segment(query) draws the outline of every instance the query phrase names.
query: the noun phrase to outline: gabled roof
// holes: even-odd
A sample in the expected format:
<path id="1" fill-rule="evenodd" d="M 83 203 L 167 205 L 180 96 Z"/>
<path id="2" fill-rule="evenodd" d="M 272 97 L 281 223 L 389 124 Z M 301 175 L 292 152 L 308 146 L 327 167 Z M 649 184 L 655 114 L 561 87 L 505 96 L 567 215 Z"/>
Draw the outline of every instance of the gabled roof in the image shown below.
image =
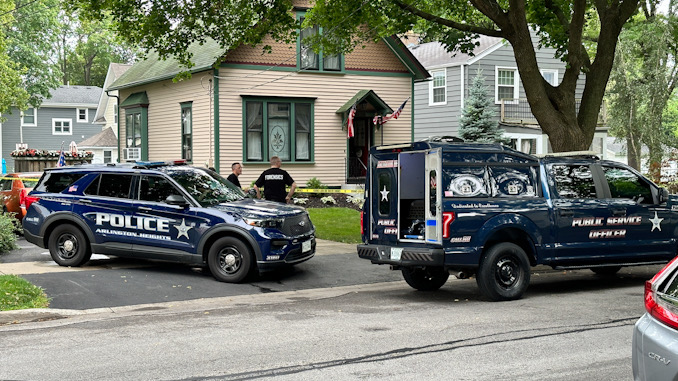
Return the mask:
<path id="1" fill-rule="evenodd" d="M 469 63 L 478 57 L 489 53 L 504 45 L 503 38 L 484 36 L 481 35 L 477 40 L 477 46 L 472 50 L 472 55 L 459 52 L 448 52 L 443 44 L 439 42 L 431 42 L 413 46 L 409 48 L 410 52 L 418 59 L 425 68 L 430 69 L 440 67 L 452 66 Z"/>
<path id="2" fill-rule="evenodd" d="M 118 141 L 116 136 L 112 128 L 108 127 L 97 134 L 77 144 L 79 148 L 118 148 Z"/>
<path id="3" fill-rule="evenodd" d="M 150 52 L 145 60 L 136 63 L 117 80 L 106 90 L 116 90 L 174 78 L 179 73 L 187 70 L 179 64 L 178 59 L 170 58 L 161 61 L 157 52 Z M 195 65 L 188 70 L 191 73 L 203 71 L 213 66 L 226 52 L 228 48 L 222 48 L 219 43 L 213 40 L 208 40 L 202 44 L 196 43 L 192 44 L 188 50 L 192 55 L 191 61 Z"/>
<path id="4" fill-rule="evenodd" d="M 42 102 L 41 107 L 56 107 L 60 106 L 67 107 L 74 107 L 78 106 L 95 108 L 102 92 L 102 88 L 95 86 L 63 86 L 63 85 L 58 88 L 51 90 L 51 97 Z"/>
<path id="5" fill-rule="evenodd" d="M 337 110 L 336 113 L 339 114 L 347 112 L 353 105 L 361 102 L 366 99 L 371 104 L 381 113 L 391 113 L 394 111 L 372 90 L 359 90 L 356 94 Z"/>
<path id="6" fill-rule="evenodd" d="M 110 86 L 106 90 L 112 91 L 173 78 L 184 69 L 175 58 L 161 60 L 156 52 L 150 52 L 146 59 L 135 64 Z M 209 69 L 223 56 L 227 53 L 229 49 L 220 47 L 219 43 L 213 40 L 209 40 L 201 45 L 196 43 L 191 45 L 188 50 L 193 54 L 191 60 L 195 64 L 188 72 L 195 73 Z M 419 81 L 431 76 L 424 67 L 396 36 L 384 37 L 384 41 L 398 58 Z"/>
<path id="7" fill-rule="evenodd" d="M 108 87 L 133 65 L 128 64 L 110 63 L 105 80 L 103 88 L 105 89 Z M 105 114 L 108 104 L 109 99 L 112 99 L 103 91 L 102 92 L 98 104 L 96 113 L 94 119 L 94 123 L 100 123 L 105 124 L 106 122 Z"/>

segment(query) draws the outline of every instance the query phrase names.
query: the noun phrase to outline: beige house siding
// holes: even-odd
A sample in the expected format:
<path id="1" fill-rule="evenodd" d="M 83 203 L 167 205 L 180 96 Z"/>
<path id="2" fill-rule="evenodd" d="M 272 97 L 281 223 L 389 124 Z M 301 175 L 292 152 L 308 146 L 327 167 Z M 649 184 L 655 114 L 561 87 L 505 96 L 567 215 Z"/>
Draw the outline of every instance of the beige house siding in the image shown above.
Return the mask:
<path id="1" fill-rule="evenodd" d="M 283 163 L 283 168 L 288 170 L 299 186 L 304 186 L 309 179 L 315 177 L 327 185 L 336 186 L 346 183 L 346 166 L 345 162 L 347 142 L 346 132 L 342 125 L 342 116 L 335 112 L 361 89 L 372 89 L 395 111 L 411 93 L 411 77 L 340 75 L 247 70 L 243 69 L 221 69 L 220 74 L 220 166 L 222 174 L 228 174 L 231 162 L 243 162 L 243 131 L 242 96 L 289 96 L 315 98 L 314 109 L 314 164 Z M 407 106 L 399 119 L 390 121 L 384 125 L 383 137 L 385 144 L 411 141 L 411 109 Z M 240 181 L 244 188 L 257 178 L 262 171 L 269 167 L 268 163 L 260 164 L 245 163 Z"/>
<path id="2" fill-rule="evenodd" d="M 118 91 L 113 91 L 108 93 L 111 95 L 107 97 L 106 108 L 104 114 L 106 121 L 105 125 L 102 126 L 102 131 L 109 127 L 111 127 L 116 135 L 118 134 L 117 125 L 115 122 L 115 109 L 117 105 L 117 100 L 113 96 L 118 95 Z"/>
<path id="3" fill-rule="evenodd" d="M 140 87 L 121 90 L 121 102 L 131 94 L 138 92 L 146 91 L 149 100 L 148 115 L 148 138 L 149 160 L 169 160 L 181 158 L 181 103 L 192 101 L 193 141 L 193 165 L 204 166 L 209 159 L 210 145 L 210 119 L 212 114 L 210 107 L 212 99 L 211 93 L 208 91 L 209 81 L 212 77 L 212 71 L 194 74 L 190 80 L 174 83 L 170 80 L 153 83 Z M 125 109 L 120 109 L 121 131 L 120 136 L 121 142 L 121 148 L 125 148 Z"/>

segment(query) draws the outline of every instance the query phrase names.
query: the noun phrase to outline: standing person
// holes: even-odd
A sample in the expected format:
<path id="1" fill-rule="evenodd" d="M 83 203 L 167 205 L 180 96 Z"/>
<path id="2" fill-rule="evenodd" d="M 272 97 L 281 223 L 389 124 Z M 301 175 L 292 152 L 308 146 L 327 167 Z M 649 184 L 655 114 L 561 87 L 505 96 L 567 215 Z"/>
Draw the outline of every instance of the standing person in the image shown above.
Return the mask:
<path id="1" fill-rule="evenodd" d="M 227 178 L 228 182 L 229 181 L 238 187 L 242 189 L 241 185 L 240 185 L 238 177 L 242 172 L 242 167 L 240 163 L 236 162 L 232 164 L 231 169 L 232 167 L 232 172 Z"/>
<path id="2" fill-rule="evenodd" d="M 285 203 L 290 200 L 296 189 L 296 184 L 288 172 L 280 168 L 282 163 L 280 158 L 277 156 L 273 156 L 270 160 L 271 167 L 263 172 L 257 180 L 254 185 L 258 198 L 261 198 L 260 187 L 264 186 L 264 195 L 267 200 Z M 290 186 L 290 190 L 286 195 L 285 188 L 286 184 Z"/>

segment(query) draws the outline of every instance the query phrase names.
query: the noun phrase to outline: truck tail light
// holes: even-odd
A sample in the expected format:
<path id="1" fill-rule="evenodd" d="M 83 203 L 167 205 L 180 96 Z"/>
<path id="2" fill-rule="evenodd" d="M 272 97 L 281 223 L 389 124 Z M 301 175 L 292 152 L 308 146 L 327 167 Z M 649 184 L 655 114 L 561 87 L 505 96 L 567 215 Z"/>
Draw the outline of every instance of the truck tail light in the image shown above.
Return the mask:
<path id="1" fill-rule="evenodd" d="M 454 212 L 444 212 L 443 215 L 443 238 L 449 238 L 450 234 L 450 224 L 454 221 L 456 216 Z"/>
<path id="2" fill-rule="evenodd" d="M 674 329 L 678 329 L 678 306 L 675 305 L 661 298 L 657 293 L 656 287 L 658 283 L 664 280 L 663 274 L 669 269 L 674 269 L 674 262 L 678 261 L 678 257 L 676 257 L 650 280 L 645 282 L 645 290 L 644 294 L 645 308 L 649 314 L 664 324 Z"/>
<path id="3" fill-rule="evenodd" d="M 365 230 L 364 229 L 364 210 L 362 210 L 360 216 L 360 224 L 361 234 L 364 234 Z"/>

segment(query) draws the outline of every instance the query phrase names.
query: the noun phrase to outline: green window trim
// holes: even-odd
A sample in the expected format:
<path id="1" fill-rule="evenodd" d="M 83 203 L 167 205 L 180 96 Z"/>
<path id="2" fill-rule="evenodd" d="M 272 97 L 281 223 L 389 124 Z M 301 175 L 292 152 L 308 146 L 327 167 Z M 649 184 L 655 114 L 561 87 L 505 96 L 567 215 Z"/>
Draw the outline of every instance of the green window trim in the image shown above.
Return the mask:
<path id="1" fill-rule="evenodd" d="M 315 98 L 256 97 L 248 96 L 243 98 L 242 106 L 243 124 L 243 155 L 242 162 L 248 164 L 269 164 L 270 157 L 275 155 L 270 149 L 269 135 L 275 131 L 271 130 L 279 127 L 270 127 L 270 120 L 282 120 L 288 123 L 287 131 L 289 150 L 289 159 L 279 155 L 285 164 L 314 164 L 314 116 Z M 259 144 L 248 138 L 248 104 L 253 105 L 257 116 L 261 118 L 261 140 Z M 289 104 L 289 115 L 281 119 L 269 114 L 269 107 L 275 105 L 283 106 Z M 309 107 L 307 111 L 309 115 L 307 131 L 303 131 L 302 120 L 297 118 L 297 109 Z M 302 137 L 307 134 L 307 153 L 308 159 L 299 159 L 298 155 L 304 155 L 304 145 L 299 151 L 298 146 L 304 142 L 298 140 L 298 135 Z M 249 151 L 252 146 L 258 146 L 260 160 L 248 159 L 252 155 Z M 260 104 L 259 108 L 252 104 Z"/>
<path id="2" fill-rule="evenodd" d="M 306 68 L 302 67 L 302 35 L 305 31 L 300 28 L 297 38 L 297 45 L 296 49 L 297 53 L 297 70 L 301 72 L 314 73 L 326 73 L 324 74 L 332 73 L 345 74 L 345 60 L 343 54 L 339 54 L 337 58 L 338 60 L 338 68 L 334 69 L 326 68 L 326 60 L 328 59 L 322 50 L 317 53 L 317 68 Z M 306 12 L 297 12 L 297 19 L 301 25 L 305 16 Z M 316 33 L 323 35 L 323 28 L 319 27 L 318 28 Z"/>
<path id="3" fill-rule="evenodd" d="M 188 102 L 184 102 L 180 103 L 181 112 L 180 116 L 181 130 L 181 158 L 186 160 L 191 163 L 193 162 L 193 134 L 192 111 L 192 101 Z"/>

